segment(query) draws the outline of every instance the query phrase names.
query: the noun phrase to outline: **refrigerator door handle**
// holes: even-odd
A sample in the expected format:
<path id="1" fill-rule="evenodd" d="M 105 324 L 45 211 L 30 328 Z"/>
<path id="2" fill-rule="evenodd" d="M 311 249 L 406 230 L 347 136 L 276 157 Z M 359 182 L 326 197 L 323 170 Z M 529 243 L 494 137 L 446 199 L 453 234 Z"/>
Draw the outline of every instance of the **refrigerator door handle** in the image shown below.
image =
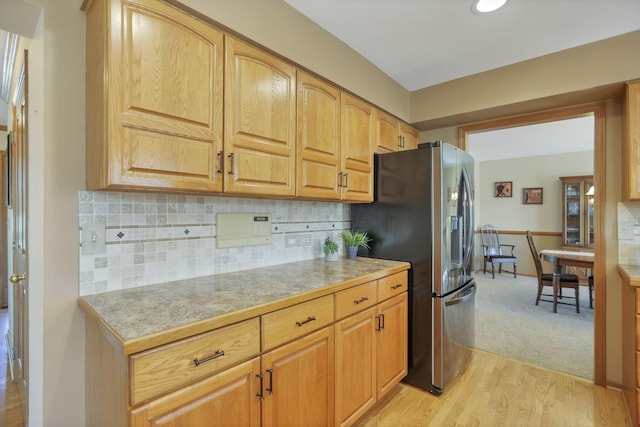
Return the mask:
<path id="1" fill-rule="evenodd" d="M 451 306 L 459 304 L 467 301 L 473 298 L 477 292 L 477 288 L 475 284 L 474 283 L 464 295 L 458 298 L 453 299 L 449 301 L 445 302 L 445 306 Z"/>
<path id="2" fill-rule="evenodd" d="M 463 266 L 471 266 L 471 258 L 473 245 L 474 233 L 473 227 L 474 221 L 474 215 L 472 186 L 471 181 L 468 175 L 466 168 L 462 168 L 462 178 L 468 198 L 467 212 L 464 213 L 469 219 L 468 224 L 470 224 L 470 229 L 465 229 L 464 231 L 467 236 L 467 250 L 464 256 Z M 464 198 L 458 198 L 458 203 L 464 203 Z M 463 219 L 463 228 L 466 225 Z"/>

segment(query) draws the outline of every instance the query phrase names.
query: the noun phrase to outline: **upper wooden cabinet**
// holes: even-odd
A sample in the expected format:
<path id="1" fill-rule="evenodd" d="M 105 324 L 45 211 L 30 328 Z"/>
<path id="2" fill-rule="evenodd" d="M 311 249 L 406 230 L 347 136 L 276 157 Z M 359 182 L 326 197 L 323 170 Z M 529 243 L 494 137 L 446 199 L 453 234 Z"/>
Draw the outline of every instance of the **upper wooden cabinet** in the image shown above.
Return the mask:
<path id="1" fill-rule="evenodd" d="M 376 144 L 375 153 L 382 153 L 399 151 L 417 148 L 419 137 L 419 132 L 410 126 L 383 111 L 375 109 L 375 123 L 376 133 L 375 138 Z"/>
<path id="2" fill-rule="evenodd" d="M 296 70 L 294 66 L 248 44 L 227 36 L 225 47 L 226 62 L 225 79 L 225 169 L 224 192 L 278 196 L 295 196 Z"/>
<path id="3" fill-rule="evenodd" d="M 406 124 L 401 122 L 400 125 L 400 140 L 401 150 L 405 150 L 416 149 L 419 143 L 419 131 Z"/>
<path id="4" fill-rule="evenodd" d="M 340 119 L 341 94 L 338 89 L 302 71 L 298 71 L 297 92 L 297 195 L 303 197 L 330 199 L 339 199 L 341 189 L 338 181 L 340 170 Z"/>
<path id="5" fill-rule="evenodd" d="M 376 147 L 375 152 L 378 153 L 395 152 L 400 150 L 400 136 L 399 121 L 392 116 L 376 108 L 375 113 L 375 123 L 376 133 L 375 137 L 376 143 Z"/>
<path id="6" fill-rule="evenodd" d="M 86 113 L 87 143 L 87 187 L 91 189 L 120 188 L 136 188 L 171 189 L 185 191 L 220 191 L 222 187 L 216 159 L 222 143 L 223 35 L 210 26 L 160 1 L 152 0 L 94 0 L 87 11 L 87 88 Z"/>
<path id="7" fill-rule="evenodd" d="M 626 85 L 625 102 L 625 135 L 623 143 L 622 158 L 623 173 L 622 180 L 622 195 L 624 201 L 640 200 L 640 81 L 631 82 Z"/>
<path id="8" fill-rule="evenodd" d="M 349 95 L 342 93 L 341 98 L 341 174 L 339 178 L 342 191 L 341 200 L 369 202 L 373 200 L 373 150 L 372 146 L 374 115 L 374 111 L 372 106 Z"/>

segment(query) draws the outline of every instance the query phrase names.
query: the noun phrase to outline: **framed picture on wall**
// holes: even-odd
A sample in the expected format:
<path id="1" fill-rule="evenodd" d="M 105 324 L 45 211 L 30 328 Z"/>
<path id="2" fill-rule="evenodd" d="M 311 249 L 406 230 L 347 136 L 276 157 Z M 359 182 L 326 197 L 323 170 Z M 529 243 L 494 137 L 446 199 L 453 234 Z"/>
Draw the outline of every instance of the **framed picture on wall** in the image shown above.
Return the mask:
<path id="1" fill-rule="evenodd" d="M 543 188 L 538 187 L 536 188 L 523 188 L 523 204 L 543 204 Z"/>
<path id="2" fill-rule="evenodd" d="M 512 197 L 512 182 L 508 182 L 502 181 L 504 182 L 495 182 L 494 187 L 494 197 Z"/>

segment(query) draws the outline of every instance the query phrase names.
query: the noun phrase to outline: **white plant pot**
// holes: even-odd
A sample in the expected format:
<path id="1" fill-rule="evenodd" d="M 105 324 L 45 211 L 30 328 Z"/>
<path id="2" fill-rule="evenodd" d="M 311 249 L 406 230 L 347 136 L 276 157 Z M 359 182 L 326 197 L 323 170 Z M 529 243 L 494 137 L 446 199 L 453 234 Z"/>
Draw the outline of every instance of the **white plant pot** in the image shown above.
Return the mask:
<path id="1" fill-rule="evenodd" d="M 338 252 L 333 252 L 331 253 L 325 254 L 325 260 L 328 261 L 337 261 L 338 259 Z"/>

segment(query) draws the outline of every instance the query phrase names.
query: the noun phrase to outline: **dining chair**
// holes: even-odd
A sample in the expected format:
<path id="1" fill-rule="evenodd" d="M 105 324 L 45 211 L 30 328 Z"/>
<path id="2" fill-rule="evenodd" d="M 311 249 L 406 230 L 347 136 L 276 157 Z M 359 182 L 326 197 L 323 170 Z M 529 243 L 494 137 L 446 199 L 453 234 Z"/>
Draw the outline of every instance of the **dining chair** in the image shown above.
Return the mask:
<path id="1" fill-rule="evenodd" d="M 490 224 L 486 224 L 480 228 L 484 259 L 484 269 L 483 274 L 486 274 L 487 270 L 486 269 L 487 263 L 491 263 L 491 269 L 492 277 L 495 278 L 495 264 L 498 264 L 499 273 L 502 273 L 502 263 L 509 263 L 513 264 L 513 272 L 514 278 L 516 278 L 517 264 L 517 258 L 515 255 L 515 245 L 503 244 L 500 243 L 498 229 L 494 226 Z M 502 250 L 506 248 L 509 252 Z"/>
<path id="2" fill-rule="evenodd" d="M 549 286 L 553 288 L 553 273 L 544 273 L 538 252 L 536 248 L 530 231 L 526 231 L 526 235 L 528 243 L 534 262 L 536 269 L 538 281 L 538 290 L 535 305 L 539 305 L 539 301 L 553 302 L 553 298 L 553 294 L 544 294 L 543 291 L 544 286 Z M 561 273 L 559 280 L 559 294 L 555 304 L 561 304 L 575 306 L 577 314 L 579 311 L 579 280 L 578 275 Z M 564 296 L 561 292 L 561 288 L 567 288 L 574 289 L 575 293 L 575 297 Z M 575 300 L 575 303 L 565 302 L 564 298 Z M 552 298 L 552 299 L 542 299 L 543 296 Z M 557 306 L 554 306 L 554 312 L 557 311 Z"/>

